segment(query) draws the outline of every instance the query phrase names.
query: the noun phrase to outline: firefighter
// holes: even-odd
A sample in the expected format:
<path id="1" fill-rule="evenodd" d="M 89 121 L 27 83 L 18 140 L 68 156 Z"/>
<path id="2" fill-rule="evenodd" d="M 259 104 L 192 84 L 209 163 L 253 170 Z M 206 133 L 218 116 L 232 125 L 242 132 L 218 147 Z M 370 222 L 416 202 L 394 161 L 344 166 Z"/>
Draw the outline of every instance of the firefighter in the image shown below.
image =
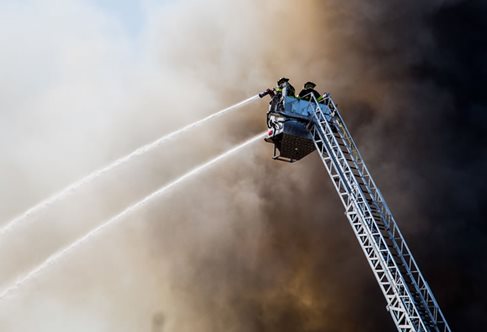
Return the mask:
<path id="1" fill-rule="evenodd" d="M 289 83 L 289 79 L 284 77 L 277 81 L 277 86 L 273 89 L 267 89 L 259 94 L 259 97 L 262 98 L 267 95 L 270 95 L 272 99 L 276 96 L 281 97 L 284 95 L 286 96 L 295 97 L 295 90 L 293 86 Z"/>
<path id="2" fill-rule="evenodd" d="M 267 95 L 271 96 L 271 100 L 269 110 L 269 112 L 281 112 L 283 109 L 283 101 L 285 96 L 295 97 L 295 90 L 293 86 L 289 82 L 288 78 L 283 77 L 277 81 L 277 86 L 272 89 L 268 89 L 260 93 L 258 97 L 262 98 Z"/>
<path id="3" fill-rule="evenodd" d="M 299 98 L 304 99 L 302 100 L 312 101 L 312 96 L 314 96 L 319 103 L 323 98 L 315 89 L 316 85 L 314 82 L 307 81 L 304 85 L 304 87 L 299 94 Z"/>
<path id="4" fill-rule="evenodd" d="M 277 81 L 277 87 L 273 90 L 278 94 L 282 94 L 282 96 L 296 97 L 295 96 L 295 88 L 289 83 L 289 79 L 285 77 L 283 77 Z"/>

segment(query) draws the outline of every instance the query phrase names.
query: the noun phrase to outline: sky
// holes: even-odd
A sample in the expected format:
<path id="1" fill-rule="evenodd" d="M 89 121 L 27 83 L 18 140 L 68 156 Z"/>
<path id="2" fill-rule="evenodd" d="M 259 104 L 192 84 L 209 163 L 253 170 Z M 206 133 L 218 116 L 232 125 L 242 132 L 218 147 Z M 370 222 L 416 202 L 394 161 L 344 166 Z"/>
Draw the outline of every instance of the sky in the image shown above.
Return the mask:
<path id="1" fill-rule="evenodd" d="M 126 29 L 132 36 L 137 37 L 138 33 L 143 29 L 145 15 L 144 11 L 145 5 L 138 1 L 123 0 L 125 1 L 102 0 L 100 1 L 93 1 L 93 5 L 100 8 L 105 12 L 110 15 L 115 16 L 117 20 L 119 20 L 124 29 Z M 162 3 L 163 1 L 159 2 Z"/>
<path id="2" fill-rule="evenodd" d="M 0 8 L 0 225 L 90 172 L 175 129 L 270 87 L 282 76 L 289 76 L 297 89 L 308 80 L 316 81 L 318 90 L 331 92 L 445 315 L 454 331 L 476 331 L 485 324 L 487 228 L 485 224 L 486 114 L 487 101 L 483 90 L 487 79 L 486 4 L 477 0 L 369 1 L 305 0 L 301 2 L 244 0 L 116 1 L 2 0 Z M 373 331 L 394 329 L 382 295 L 343 213 L 343 208 L 316 154 L 292 165 L 271 161 L 272 147 L 263 141 L 185 183 L 71 254 L 0 304 L 0 331 Z M 260 101 L 202 127 L 114 171 L 25 222 L 0 240 L 0 285 L 2 289 L 62 247 L 187 170 L 265 129 L 266 101 Z"/>

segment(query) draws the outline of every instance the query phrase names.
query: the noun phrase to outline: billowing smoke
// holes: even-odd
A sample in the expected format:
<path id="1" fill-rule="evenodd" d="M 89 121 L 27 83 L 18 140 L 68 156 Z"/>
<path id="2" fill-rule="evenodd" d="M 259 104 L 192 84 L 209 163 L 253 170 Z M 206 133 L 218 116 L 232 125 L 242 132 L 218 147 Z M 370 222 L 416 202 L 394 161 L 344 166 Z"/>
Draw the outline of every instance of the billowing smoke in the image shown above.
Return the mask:
<path id="1" fill-rule="evenodd" d="M 315 1 L 187 1 L 144 2 L 132 16 L 141 18 L 137 29 L 128 30 L 111 11 L 112 6 L 71 0 L 0 4 L 0 70 L 2 176 L 0 217 L 7 219 L 84 174 L 169 131 L 271 86 L 279 76 L 290 76 L 296 88 L 309 79 L 333 94 L 358 144 L 454 330 L 471 331 L 484 324 L 485 230 L 482 220 L 484 171 L 485 87 L 485 5 L 474 1 L 363 2 Z M 0 306 L 0 330 L 11 331 L 369 331 L 394 330 L 379 289 L 344 216 L 343 209 L 316 155 L 292 165 L 270 161 L 271 147 L 261 143 L 182 186 L 64 260 Z M 197 163 L 264 129 L 265 101 L 236 115 L 217 121 L 124 168 L 27 223 L 1 242 L 1 283 L 8 283 L 62 246 Z"/>

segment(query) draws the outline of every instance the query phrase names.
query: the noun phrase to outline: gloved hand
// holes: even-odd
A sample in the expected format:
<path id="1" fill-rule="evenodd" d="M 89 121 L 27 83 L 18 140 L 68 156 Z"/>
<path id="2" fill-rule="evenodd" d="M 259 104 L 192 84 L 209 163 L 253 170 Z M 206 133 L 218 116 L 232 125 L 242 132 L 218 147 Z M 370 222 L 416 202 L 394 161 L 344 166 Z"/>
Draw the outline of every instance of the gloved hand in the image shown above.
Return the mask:
<path id="1" fill-rule="evenodd" d="M 259 92 L 259 97 L 262 98 L 266 96 L 267 95 L 271 95 L 271 98 L 274 94 L 274 91 L 271 89 L 269 88 L 264 91 L 260 93 Z"/>

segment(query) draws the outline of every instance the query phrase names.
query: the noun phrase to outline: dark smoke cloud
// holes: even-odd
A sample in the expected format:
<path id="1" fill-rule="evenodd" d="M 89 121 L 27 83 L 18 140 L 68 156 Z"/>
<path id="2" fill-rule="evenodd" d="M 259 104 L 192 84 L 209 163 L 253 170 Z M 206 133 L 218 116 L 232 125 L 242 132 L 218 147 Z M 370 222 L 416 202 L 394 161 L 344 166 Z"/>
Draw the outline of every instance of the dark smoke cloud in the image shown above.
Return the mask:
<path id="1" fill-rule="evenodd" d="M 149 56 L 158 58 L 141 74 L 132 74 L 137 87 L 131 102 L 140 117 L 127 115 L 127 127 L 139 139 L 143 130 L 158 135 L 162 127 L 167 128 L 244 97 L 270 85 L 280 76 L 290 76 L 297 88 L 307 80 L 317 81 L 319 89 L 331 91 L 424 273 L 454 331 L 476 331 L 485 324 L 486 227 L 484 222 L 485 144 L 485 38 L 487 6 L 478 1 L 299 1 L 207 1 L 170 4 L 160 9 L 170 14 L 154 13 L 147 38 L 152 48 Z M 38 281 L 35 291 L 28 287 L 0 317 L 0 322 L 7 331 L 64 330 L 67 322 L 80 330 L 149 330 L 180 331 L 374 331 L 395 330 L 379 288 L 344 216 L 343 209 L 317 156 L 311 156 L 293 165 L 270 161 L 271 147 L 262 143 L 171 192 L 166 198 L 149 207 L 53 269 L 53 273 Z M 106 209 L 112 202 L 115 210 L 163 182 L 161 174 L 174 177 L 185 159 L 190 164 L 248 135 L 250 130 L 263 130 L 266 101 L 245 114 L 212 126 L 208 133 L 196 133 L 183 141 L 184 150 L 174 145 L 139 167 L 143 175 L 129 179 L 129 169 L 117 176 L 106 195 L 89 194 L 94 201 L 108 195 L 110 199 L 98 203 Z M 76 202 L 76 214 L 89 221 L 76 223 L 78 228 L 90 228 L 94 218 L 82 214 L 82 202 Z M 25 310 L 27 319 L 13 319 L 19 307 Z M 118 135 L 131 144 L 149 141 Z M 61 317 L 54 321 L 45 312 Z M 182 99 L 189 107 L 181 111 Z M 131 180 L 129 190 L 123 185 Z"/>
<path id="2" fill-rule="evenodd" d="M 369 165 L 389 203 L 423 271 L 454 330 L 475 331 L 485 324 L 485 275 L 486 229 L 484 219 L 485 150 L 486 100 L 483 88 L 486 82 L 485 5 L 479 1 L 365 2 L 305 2 L 300 6 L 285 8 L 268 18 L 275 26 L 268 42 L 278 50 L 275 62 L 269 59 L 270 73 L 289 75 L 298 82 L 311 78 L 334 94 Z M 208 318 L 210 330 L 230 329 L 237 331 L 372 331 L 394 329 L 378 287 L 348 226 L 337 198 L 317 158 L 312 156 L 298 165 L 259 165 L 266 175 L 257 186 L 258 195 L 263 201 L 257 250 L 250 230 L 257 225 L 249 215 L 227 216 L 230 223 L 245 224 L 234 229 L 233 242 L 216 242 L 193 260 L 192 271 L 181 287 L 187 289 Z M 247 248 L 258 251 L 248 258 Z"/>
<path id="3" fill-rule="evenodd" d="M 487 81 L 485 59 L 487 43 L 485 38 L 487 6 L 479 1 L 458 1 L 449 3 L 410 5 L 404 10 L 400 4 L 383 7 L 383 14 L 365 28 L 370 45 L 366 52 L 357 52 L 372 62 L 380 61 L 380 79 L 385 85 L 381 92 L 388 99 L 383 105 L 368 103 L 369 109 L 388 113 L 382 119 L 372 116 L 368 119 L 354 118 L 354 104 L 347 105 L 347 112 L 359 134 L 358 142 L 366 142 L 365 154 L 371 157 L 370 164 L 390 201 L 413 250 L 455 330 L 476 330 L 485 324 L 485 319 L 480 313 L 486 310 L 484 296 L 486 289 L 480 286 L 486 275 L 485 252 L 486 228 L 483 216 L 485 211 L 485 196 L 481 187 L 486 179 L 483 171 L 486 167 L 485 141 L 487 100 L 482 89 Z M 388 166 L 378 164 L 390 162 Z"/>

